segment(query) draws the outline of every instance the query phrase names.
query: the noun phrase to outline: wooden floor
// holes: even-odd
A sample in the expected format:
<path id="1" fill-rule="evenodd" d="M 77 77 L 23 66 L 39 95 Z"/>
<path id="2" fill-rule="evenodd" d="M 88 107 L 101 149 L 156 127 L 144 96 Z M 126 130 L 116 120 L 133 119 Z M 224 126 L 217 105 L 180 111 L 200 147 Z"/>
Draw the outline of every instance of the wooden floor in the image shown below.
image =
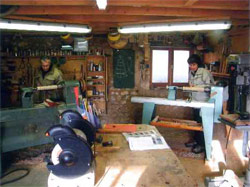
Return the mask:
<path id="1" fill-rule="evenodd" d="M 212 146 L 213 146 L 212 156 L 212 160 L 210 162 L 206 162 L 201 159 L 178 157 L 184 167 L 188 172 L 196 181 L 200 186 L 205 186 L 204 181 L 205 177 L 210 176 L 222 176 L 225 170 L 232 170 L 238 177 L 244 178 L 245 173 L 248 163 L 248 158 L 242 156 L 241 150 L 242 144 L 242 132 L 234 129 L 231 130 L 230 137 L 228 143 L 227 150 L 226 148 L 227 138 L 224 136 L 225 132 L 225 126 L 222 124 L 216 124 L 214 127 L 214 133 Z M 190 140 L 192 136 L 192 132 L 190 131 L 182 130 L 167 128 L 158 127 L 159 132 L 164 136 L 167 142 L 171 142 L 176 141 L 176 143 L 182 143 L 184 149 L 184 143 Z"/>

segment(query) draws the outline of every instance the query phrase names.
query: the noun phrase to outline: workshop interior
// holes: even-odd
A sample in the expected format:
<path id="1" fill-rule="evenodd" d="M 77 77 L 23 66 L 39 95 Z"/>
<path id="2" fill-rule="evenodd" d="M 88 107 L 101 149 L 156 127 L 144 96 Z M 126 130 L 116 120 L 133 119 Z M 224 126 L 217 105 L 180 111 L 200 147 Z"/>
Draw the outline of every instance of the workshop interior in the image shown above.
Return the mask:
<path id="1" fill-rule="evenodd" d="M 215 1 L 181 0 L 177 1 L 145 0 L 128 1 L 110 0 L 81 0 L 69 1 L 53 0 L 49 1 L 29 0 L 0 0 L 0 76 L 1 86 L 0 113 L 1 137 L 0 186 L 78 187 L 141 186 L 204 186 L 209 187 L 232 186 L 250 186 L 249 138 L 250 122 L 250 38 L 249 18 L 250 6 L 248 0 L 225 0 Z"/>

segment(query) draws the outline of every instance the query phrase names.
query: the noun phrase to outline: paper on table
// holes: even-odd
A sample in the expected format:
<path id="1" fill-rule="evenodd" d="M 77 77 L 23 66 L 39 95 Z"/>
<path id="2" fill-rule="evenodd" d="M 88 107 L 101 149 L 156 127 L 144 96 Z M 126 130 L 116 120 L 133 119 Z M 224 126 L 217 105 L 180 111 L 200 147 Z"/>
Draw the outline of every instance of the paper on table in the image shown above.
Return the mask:
<path id="1" fill-rule="evenodd" d="M 151 130 L 147 131 L 142 131 L 130 133 L 123 133 L 123 134 L 127 141 L 128 141 L 128 138 L 133 137 L 149 137 L 160 136 L 155 132 L 157 131 Z"/>
<path id="2" fill-rule="evenodd" d="M 161 149 L 169 149 L 169 147 L 162 136 L 150 136 L 146 137 L 130 137 L 128 138 L 129 146 L 131 150 L 144 150 Z"/>

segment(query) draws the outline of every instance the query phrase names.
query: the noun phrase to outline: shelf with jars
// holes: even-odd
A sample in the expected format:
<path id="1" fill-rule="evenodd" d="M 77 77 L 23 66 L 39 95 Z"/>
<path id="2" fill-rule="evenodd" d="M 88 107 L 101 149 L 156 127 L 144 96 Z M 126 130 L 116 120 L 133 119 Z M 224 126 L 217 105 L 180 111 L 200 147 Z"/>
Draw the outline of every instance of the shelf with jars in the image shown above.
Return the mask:
<path id="1" fill-rule="evenodd" d="M 61 55 L 63 56 L 58 55 L 56 56 L 47 56 L 52 58 L 56 57 L 54 58 L 62 58 L 62 57 L 67 59 L 68 60 L 80 60 L 85 59 L 86 56 L 82 55 Z M 1 59 L 2 58 L 13 59 L 28 58 L 34 59 L 39 58 L 43 57 L 41 56 L 26 56 L 28 55 L 24 56 L 14 56 L 2 54 L 0 54 Z"/>
<path id="2" fill-rule="evenodd" d="M 106 113 L 107 111 L 107 59 L 105 56 L 99 55 L 90 55 L 86 57 L 86 72 L 87 76 L 86 78 L 87 94 L 87 98 L 93 101 L 101 112 L 102 113 Z"/>

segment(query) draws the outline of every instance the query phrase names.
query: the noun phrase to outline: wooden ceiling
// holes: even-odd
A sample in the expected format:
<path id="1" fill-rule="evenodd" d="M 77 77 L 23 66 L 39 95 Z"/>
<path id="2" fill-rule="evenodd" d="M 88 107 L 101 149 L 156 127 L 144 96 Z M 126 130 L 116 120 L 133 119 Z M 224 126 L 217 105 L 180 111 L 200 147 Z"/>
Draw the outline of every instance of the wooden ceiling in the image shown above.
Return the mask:
<path id="1" fill-rule="evenodd" d="M 4 18 L 26 20 L 67 23 L 80 24 L 86 24 L 92 27 L 93 33 L 96 34 L 100 33 L 104 34 L 109 32 L 110 28 L 130 24 L 161 22 L 181 21 L 206 20 L 231 19 L 234 25 L 249 25 L 249 0 L 167 0 L 108 0 L 106 10 L 99 10 L 95 0 L 0 0 L 0 8 L 8 8 L 6 12 L 1 11 L 1 17 Z"/>

